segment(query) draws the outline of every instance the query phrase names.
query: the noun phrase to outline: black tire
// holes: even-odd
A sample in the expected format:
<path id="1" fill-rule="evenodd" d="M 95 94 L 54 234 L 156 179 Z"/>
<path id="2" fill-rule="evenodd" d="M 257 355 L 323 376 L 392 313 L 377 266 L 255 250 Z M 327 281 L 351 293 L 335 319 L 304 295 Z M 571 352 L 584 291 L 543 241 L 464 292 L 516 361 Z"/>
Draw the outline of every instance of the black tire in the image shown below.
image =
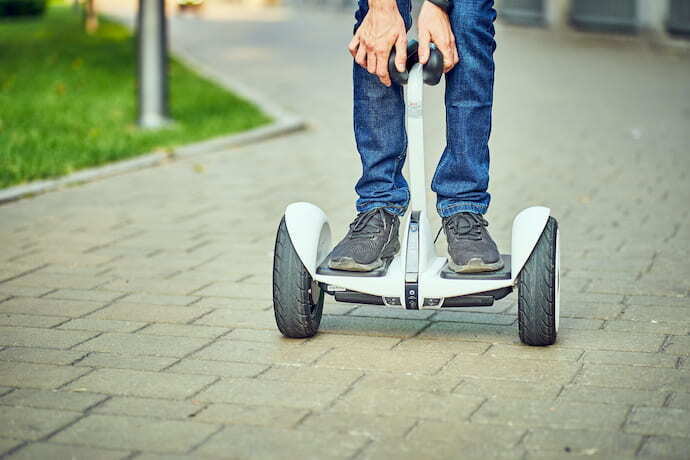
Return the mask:
<path id="1" fill-rule="evenodd" d="M 520 338 L 523 343 L 533 346 L 547 346 L 555 343 L 557 335 L 557 316 L 556 305 L 558 285 L 557 241 L 558 223 L 553 217 L 549 217 L 546 225 L 533 251 L 519 276 L 518 285 L 518 321 Z"/>
<path id="2" fill-rule="evenodd" d="M 279 330 L 284 336 L 292 338 L 305 338 L 313 336 L 318 330 L 322 315 L 324 300 L 324 293 L 313 280 L 299 258 L 293 246 L 283 216 L 278 229 L 274 252 L 273 277 L 273 302 L 276 321 Z"/>

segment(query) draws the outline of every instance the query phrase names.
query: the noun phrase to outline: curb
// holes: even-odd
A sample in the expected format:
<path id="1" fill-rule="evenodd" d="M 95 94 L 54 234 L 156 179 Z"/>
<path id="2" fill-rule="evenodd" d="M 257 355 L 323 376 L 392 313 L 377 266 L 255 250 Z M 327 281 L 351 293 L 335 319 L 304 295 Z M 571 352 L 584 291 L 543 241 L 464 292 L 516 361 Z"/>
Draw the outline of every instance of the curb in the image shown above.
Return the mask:
<path id="1" fill-rule="evenodd" d="M 167 161 L 186 158 L 195 155 L 214 152 L 265 140 L 305 129 L 307 125 L 302 118 L 287 111 L 273 103 L 256 91 L 243 84 L 216 71 L 194 57 L 186 49 L 174 49 L 174 57 L 206 78 L 257 106 L 260 110 L 274 119 L 273 123 L 242 132 L 213 138 L 172 148 L 165 153 L 160 151 L 136 156 L 135 158 L 123 160 L 101 166 L 85 169 L 54 179 L 35 181 L 3 189 L 0 189 L 0 205 L 9 202 L 60 189 L 69 186 L 76 185 L 159 165 Z"/>

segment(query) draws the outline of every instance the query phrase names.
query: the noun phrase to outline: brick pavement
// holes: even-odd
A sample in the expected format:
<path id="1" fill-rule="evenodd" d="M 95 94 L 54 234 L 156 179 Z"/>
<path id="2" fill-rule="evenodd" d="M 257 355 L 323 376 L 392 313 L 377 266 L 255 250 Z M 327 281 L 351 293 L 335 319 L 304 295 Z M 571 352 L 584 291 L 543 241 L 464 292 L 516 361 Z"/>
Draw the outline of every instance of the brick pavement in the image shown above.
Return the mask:
<path id="1" fill-rule="evenodd" d="M 507 250 L 510 222 L 519 208 L 538 203 L 550 205 L 563 231 L 562 328 L 557 345 L 544 350 L 518 344 L 514 295 L 487 309 L 411 313 L 327 302 L 321 333 L 310 340 L 284 340 L 275 328 L 270 305 L 271 253 L 275 230 L 285 204 L 298 199 L 316 202 L 330 215 L 337 238 L 353 215 L 351 183 L 359 170 L 351 135 L 348 56 L 343 51 L 352 21 L 345 13 L 279 10 L 270 15 L 210 9 L 207 20 L 175 19 L 172 30 L 173 42 L 219 70 L 241 78 L 310 121 L 311 129 L 300 134 L 177 162 L 1 206 L 0 224 L 0 450 L 13 458 L 175 458 L 179 455 L 250 458 L 587 458 L 690 457 L 690 224 L 689 220 L 690 60 L 648 49 L 634 41 L 551 35 L 544 31 L 500 27 L 493 150 L 491 227 L 502 248 Z M 440 90 L 427 90 L 429 165 L 440 150 L 442 118 Z"/>

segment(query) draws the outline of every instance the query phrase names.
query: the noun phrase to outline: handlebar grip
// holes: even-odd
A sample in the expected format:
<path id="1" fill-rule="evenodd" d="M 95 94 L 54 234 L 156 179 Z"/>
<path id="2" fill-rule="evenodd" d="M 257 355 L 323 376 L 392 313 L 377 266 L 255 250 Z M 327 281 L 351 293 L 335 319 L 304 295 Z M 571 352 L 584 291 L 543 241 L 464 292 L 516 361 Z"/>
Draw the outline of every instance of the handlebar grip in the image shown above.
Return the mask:
<path id="1" fill-rule="evenodd" d="M 406 68 L 403 72 L 399 72 L 395 65 L 395 61 L 396 51 L 394 46 L 389 56 L 388 65 L 389 74 L 392 81 L 400 85 L 406 85 L 409 79 L 409 71 L 413 65 L 419 62 L 418 51 L 418 42 L 415 40 L 409 40 L 407 48 L 407 57 Z M 443 74 L 443 57 L 435 44 L 430 43 L 430 55 L 428 60 L 423 69 L 423 78 L 425 83 L 432 86 L 438 84 Z"/>

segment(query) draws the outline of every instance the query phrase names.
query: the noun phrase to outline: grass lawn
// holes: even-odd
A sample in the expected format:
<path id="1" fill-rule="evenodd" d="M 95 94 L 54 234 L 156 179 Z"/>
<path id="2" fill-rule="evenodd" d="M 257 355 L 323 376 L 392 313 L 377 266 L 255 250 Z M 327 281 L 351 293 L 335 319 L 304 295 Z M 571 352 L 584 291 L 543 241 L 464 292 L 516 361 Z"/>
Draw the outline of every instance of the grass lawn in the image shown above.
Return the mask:
<path id="1" fill-rule="evenodd" d="M 169 128 L 153 132 L 138 129 L 136 125 L 136 101 L 135 82 L 136 66 L 135 43 L 132 34 L 123 26 L 103 20 L 98 33 L 90 37 L 82 31 L 80 15 L 67 6 L 53 4 L 40 19 L 0 19 L 0 188 L 23 182 L 65 174 L 81 168 L 97 165 L 163 148 L 248 129 L 267 123 L 269 118 L 252 105 L 205 79 L 173 60 L 170 66 L 170 94 L 171 116 L 177 122 Z"/>

